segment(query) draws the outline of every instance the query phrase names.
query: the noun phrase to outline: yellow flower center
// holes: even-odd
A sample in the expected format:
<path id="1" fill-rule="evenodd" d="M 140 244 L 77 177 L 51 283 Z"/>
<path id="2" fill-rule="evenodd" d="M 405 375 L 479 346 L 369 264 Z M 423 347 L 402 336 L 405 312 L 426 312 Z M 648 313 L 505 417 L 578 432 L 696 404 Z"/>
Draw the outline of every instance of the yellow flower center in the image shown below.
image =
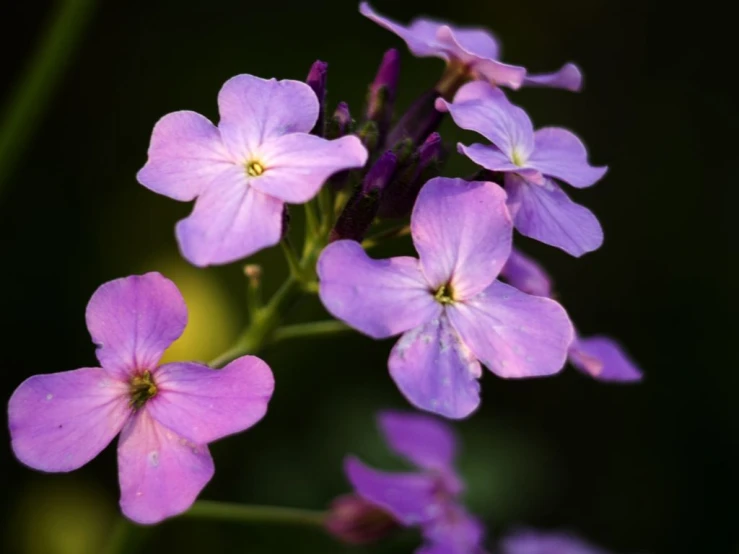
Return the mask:
<path id="1" fill-rule="evenodd" d="M 521 167 L 525 164 L 525 160 L 521 153 L 518 150 L 514 149 L 512 153 L 512 163 L 516 165 L 517 166 Z"/>
<path id="2" fill-rule="evenodd" d="M 261 162 L 254 160 L 247 162 L 246 166 L 246 173 L 251 177 L 256 177 L 261 175 L 264 173 L 265 169 Z"/>
<path id="3" fill-rule="evenodd" d="M 450 282 L 443 285 L 435 292 L 434 297 L 439 303 L 444 304 L 450 304 L 454 302 L 454 292 Z"/>
<path id="4" fill-rule="evenodd" d="M 138 409 L 142 407 L 146 402 L 157 394 L 157 387 L 153 380 L 151 374 L 148 370 L 136 375 L 130 380 L 130 404 L 133 408 Z"/>

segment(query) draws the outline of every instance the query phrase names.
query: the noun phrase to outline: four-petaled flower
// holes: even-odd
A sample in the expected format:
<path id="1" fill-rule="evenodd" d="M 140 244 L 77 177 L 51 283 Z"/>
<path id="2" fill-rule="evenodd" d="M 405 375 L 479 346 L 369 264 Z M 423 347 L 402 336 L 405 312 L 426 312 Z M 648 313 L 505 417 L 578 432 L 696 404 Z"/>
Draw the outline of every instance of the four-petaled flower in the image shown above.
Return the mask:
<path id="1" fill-rule="evenodd" d="M 505 173 L 505 186 L 511 211 L 516 229 L 524 235 L 560 248 L 575 257 L 599 248 L 603 240 L 603 232 L 597 219 L 589 210 L 573 202 L 553 179 L 559 179 L 577 188 L 589 187 L 598 181 L 607 171 L 607 167 L 593 167 L 588 164 L 586 148 L 572 132 L 561 128 L 547 127 L 534 132 L 531 121 L 525 111 L 510 103 L 502 91 L 481 82 L 473 82 L 463 86 L 456 95 L 453 103 L 438 98 L 436 107 L 443 111 L 448 110 L 459 127 L 477 132 L 489 140 L 493 145 L 473 144 L 469 146 L 458 144 L 459 151 L 481 166 L 492 171 Z"/>
<path id="2" fill-rule="evenodd" d="M 219 93 L 218 102 L 221 119 L 217 127 L 198 113 L 183 111 L 167 114 L 155 126 L 150 144 L 148 161 L 138 174 L 139 182 L 153 191 L 180 201 L 197 200 L 192 214 L 177 224 L 176 233 L 183 256 L 196 266 L 223 264 L 243 258 L 263 248 L 277 244 L 282 236 L 284 203 L 304 203 L 313 198 L 327 179 L 336 172 L 364 166 L 368 153 L 357 137 L 347 136 L 334 140 L 328 140 L 309 134 L 315 125 L 319 114 L 319 103 L 313 90 L 305 83 L 289 80 L 266 80 L 248 75 L 239 75 L 226 82 Z"/>
<path id="3" fill-rule="evenodd" d="M 569 362 L 576 368 L 595 379 L 606 382 L 635 382 L 642 380 L 642 372 L 616 340 L 606 336 L 594 336 L 583 338 L 576 335 L 575 339 L 569 349 Z M 553 297 L 551 279 L 543 268 L 533 259 L 514 249 L 500 274 L 507 282 L 525 293 L 545 297 Z"/>
<path id="4" fill-rule="evenodd" d="M 454 464 L 457 447 L 455 437 L 451 429 L 443 423 L 430 416 L 392 412 L 386 412 L 379 415 L 379 426 L 389 447 L 417 467 L 418 471 L 402 473 L 386 473 L 370 468 L 354 457 L 349 457 L 345 463 L 345 471 L 352 485 L 360 496 L 387 511 L 405 526 L 417 526 L 421 528 L 425 543 L 415 554 L 481 554 L 484 535 L 484 529 L 479 520 L 468 513 L 459 498 L 464 488 L 463 482 L 455 471 Z"/>
<path id="5" fill-rule="evenodd" d="M 170 363 L 158 367 L 158 362 L 166 348 L 183 333 L 187 320 L 187 310 L 184 300 L 174 284 L 156 272 L 114 280 L 101 286 L 92 296 L 86 311 L 87 326 L 97 347 L 96 353 L 101 367 L 32 376 L 18 387 L 9 400 L 9 424 L 13 451 L 20 461 L 33 468 L 49 472 L 67 472 L 81 467 L 103 450 L 119 432 L 118 461 L 122 511 L 129 518 L 140 523 L 154 523 L 187 510 L 214 474 L 214 465 L 206 444 L 250 427 L 263 418 L 274 387 L 273 374 L 265 362 L 253 356 L 243 356 L 218 371 L 197 363 Z"/>
<path id="6" fill-rule="evenodd" d="M 568 63 L 554 73 L 527 76 L 527 70 L 522 67 L 510 65 L 500 62 L 500 47 L 496 38 L 486 29 L 478 28 L 456 27 L 432 19 L 418 18 L 412 21 L 409 26 L 404 26 L 375 12 L 367 2 L 361 2 L 360 13 L 401 38 L 416 57 L 439 57 L 464 72 L 469 78 L 483 80 L 495 85 L 507 86 L 516 89 L 522 86 L 544 86 L 579 91 L 582 85 L 582 74 L 575 64 Z"/>
<path id="7" fill-rule="evenodd" d="M 529 295 L 496 280 L 511 251 L 512 225 L 506 205 L 506 194 L 498 185 L 488 182 L 467 182 L 460 179 L 435 178 L 423 186 L 411 216 L 411 234 L 420 258 L 397 257 L 386 260 L 372 260 L 357 242 L 344 240 L 335 242 L 325 249 L 318 262 L 319 294 L 328 312 L 376 340 L 404 333 L 391 352 L 389 366 L 391 375 L 402 392 L 417 407 L 452 418 L 461 418 L 470 414 L 479 404 L 480 361 L 499 376 L 510 378 L 532 377 L 553 374 L 562 369 L 573 335 L 572 326 L 563 308 L 552 300 Z"/>
<path id="8" fill-rule="evenodd" d="M 608 554 L 605 550 L 600 549 L 569 533 L 563 532 L 543 532 L 531 530 L 520 530 L 501 540 L 500 554 Z"/>

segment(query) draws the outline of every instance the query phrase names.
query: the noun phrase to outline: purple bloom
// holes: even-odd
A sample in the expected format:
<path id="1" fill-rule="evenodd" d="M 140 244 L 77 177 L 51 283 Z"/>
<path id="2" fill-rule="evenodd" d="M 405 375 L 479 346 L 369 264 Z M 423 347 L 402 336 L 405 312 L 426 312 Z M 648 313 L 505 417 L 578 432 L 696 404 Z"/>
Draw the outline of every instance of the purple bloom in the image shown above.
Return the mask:
<path id="1" fill-rule="evenodd" d="M 608 554 L 603 550 L 596 547 L 569 533 L 555 532 L 539 532 L 531 530 L 521 530 L 501 540 L 501 554 Z"/>
<path id="2" fill-rule="evenodd" d="M 356 137 L 350 136 L 331 141 L 309 134 L 318 120 L 319 101 L 308 84 L 290 80 L 266 80 L 248 75 L 239 75 L 226 82 L 219 93 L 218 101 L 221 118 L 218 127 L 195 112 L 183 111 L 167 114 L 156 124 L 152 136 L 147 163 L 138 174 L 139 182 L 155 192 L 183 202 L 197 198 L 192 214 L 177 224 L 176 233 L 183 256 L 197 266 L 228 263 L 247 256 L 263 248 L 277 244 L 281 238 L 284 203 L 303 203 L 313 198 L 327 179 L 336 172 L 363 166 L 367 158 L 367 151 Z"/>
<path id="3" fill-rule="evenodd" d="M 261 359 L 244 355 L 218 372 L 198 363 L 173 363 L 157 366 L 166 348 L 183 333 L 187 320 L 187 311 L 184 300 L 174 284 L 157 272 L 115 280 L 100 286 L 87 305 L 86 318 L 101 367 L 32 376 L 18 387 L 9 401 L 9 423 L 13 451 L 20 461 L 33 468 L 48 472 L 67 472 L 81 467 L 100 453 L 120 431 L 118 459 L 122 511 L 129 518 L 140 523 L 154 523 L 187 510 L 213 475 L 215 469 L 206 443 L 251 427 L 265 415 L 274 384 L 271 370 Z"/>
<path id="4" fill-rule="evenodd" d="M 642 372 L 616 340 L 603 336 L 595 336 L 584 338 L 576 336 L 569 350 L 569 363 L 587 375 L 604 382 L 635 382 L 642 380 Z M 526 293 L 546 297 L 553 297 L 551 279 L 539 263 L 514 248 L 500 275 L 511 285 Z"/>
<path id="5" fill-rule="evenodd" d="M 384 412 L 379 418 L 380 428 L 390 448 L 405 458 L 418 469 L 414 473 L 386 473 L 370 468 L 354 457 L 347 458 L 344 470 L 359 496 L 389 512 L 404 526 L 420 526 L 426 543 L 415 554 L 481 554 L 484 530 L 480 522 L 466 511 L 459 498 L 463 490 L 463 484 L 453 465 L 457 448 L 455 437 L 451 429 L 437 419 L 425 415 Z"/>
<path id="6" fill-rule="evenodd" d="M 415 19 L 409 26 L 404 26 L 375 12 L 367 2 L 361 2 L 360 13 L 404 40 L 413 54 L 418 57 L 438 57 L 451 64 L 464 68 L 471 78 L 484 80 L 494 85 L 507 86 L 516 89 L 523 85 L 552 87 L 576 91 L 580 90 L 582 83 L 582 76 L 579 69 L 573 63 L 568 63 L 555 73 L 527 76 L 526 68 L 505 64 L 499 61 L 500 47 L 495 37 L 487 30 L 480 28 L 455 27 L 435 20 L 422 18 Z"/>
<path id="7" fill-rule="evenodd" d="M 464 418 L 477 408 L 479 400 L 480 361 L 500 377 L 518 378 L 553 374 L 560 370 L 573 337 L 573 329 L 563 308 L 554 301 L 525 294 L 495 279 L 510 254 L 513 227 L 505 203 L 505 193 L 497 184 L 486 182 L 466 182 L 460 179 L 435 178 L 422 188 L 411 216 L 411 233 L 420 258 L 402 257 L 380 260 L 370 259 L 360 245 L 352 241 L 338 241 L 325 248 L 318 262 L 321 300 L 331 314 L 362 332 L 377 339 L 403 334 L 391 352 L 389 363 L 390 373 L 403 394 L 417 407 L 453 418 Z"/>
<path id="8" fill-rule="evenodd" d="M 525 111 L 509 102 L 501 90 L 479 81 L 462 86 L 452 103 L 437 99 L 437 109 L 449 111 L 456 124 L 462 128 L 478 132 L 490 141 L 492 145 L 474 144 L 467 146 L 459 144 L 458 148 L 461 153 L 488 170 L 505 173 L 505 186 L 515 226 L 522 234 L 562 249 L 576 257 L 600 247 L 603 237 L 601 226 L 595 216 L 587 209 L 571 200 L 553 179 L 562 180 L 577 188 L 589 187 L 598 181 L 607 171 L 606 167 L 589 166 L 585 146 L 572 132 L 561 128 L 547 127 L 534 132 L 531 121 Z"/>

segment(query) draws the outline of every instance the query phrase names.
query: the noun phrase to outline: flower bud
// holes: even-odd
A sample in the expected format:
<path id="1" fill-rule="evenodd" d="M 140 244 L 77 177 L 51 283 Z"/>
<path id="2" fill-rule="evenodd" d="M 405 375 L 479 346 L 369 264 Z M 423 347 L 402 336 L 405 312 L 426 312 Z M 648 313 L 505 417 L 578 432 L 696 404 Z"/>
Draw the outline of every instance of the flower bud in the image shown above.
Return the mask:
<path id="1" fill-rule="evenodd" d="M 325 523 L 325 528 L 332 536 L 349 544 L 358 545 L 371 543 L 384 538 L 400 526 L 391 515 L 375 505 L 370 503 L 358 496 L 350 494 L 336 498 L 331 505 Z"/>
<path id="2" fill-rule="evenodd" d="M 382 196 L 378 210 L 378 216 L 385 218 L 402 218 L 409 214 L 423 184 L 434 176 L 438 175 L 439 167 L 446 157 L 444 146 L 438 133 L 432 133 L 426 140 L 407 160 L 398 170 L 395 177 L 387 186 Z"/>
<path id="3" fill-rule="evenodd" d="M 436 99 L 441 95 L 435 89 L 431 89 L 418 98 L 390 131 L 386 144 L 390 147 L 405 139 L 410 139 L 414 145 L 420 145 L 432 133 L 437 130 L 445 114 L 438 111 L 435 106 Z"/>
<path id="4" fill-rule="evenodd" d="M 387 132 L 392 118 L 400 71 L 400 57 L 397 49 L 390 49 L 385 53 L 375 78 L 369 88 L 367 103 L 366 119 L 377 122 L 379 136 L 381 144 Z"/>
<path id="5" fill-rule="evenodd" d="M 317 121 L 311 133 L 320 137 L 324 136 L 325 126 L 325 103 L 326 91 L 327 73 L 328 63 L 318 60 L 311 67 L 306 82 L 316 94 L 319 104 L 319 113 Z"/>
<path id="6" fill-rule="evenodd" d="M 332 139 L 336 139 L 351 133 L 352 131 L 353 123 L 347 102 L 340 102 L 331 118 L 327 123 L 325 138 Z"/>
<path id="7" fill-rule="evenodd" d="M 360 242 L 376 217 L 379 204 L 380 195 L 392 178 L 397 167 L 397 156 L 391 151 L 386 151 L 368 171 L 360 187 L 347 202 L 346 206 L 338 218 L 329 236 L 329 242 L 342 239 L 348 239 Z"/>
<path id="8" fill-rule="evenodd" d="M 377 125 L 374 121 L 366 121 L 358 128 L 356 133 L 371 155 L 379 145 L 379 131 Z"/>

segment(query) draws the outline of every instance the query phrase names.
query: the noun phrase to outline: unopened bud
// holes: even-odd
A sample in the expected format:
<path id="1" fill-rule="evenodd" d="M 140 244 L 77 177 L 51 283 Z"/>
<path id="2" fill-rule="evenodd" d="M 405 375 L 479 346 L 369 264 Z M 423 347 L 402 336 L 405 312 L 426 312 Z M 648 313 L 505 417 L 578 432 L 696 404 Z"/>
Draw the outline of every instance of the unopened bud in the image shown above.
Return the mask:
<path id="1" fill-rule="evenodd" d="M 316 94 L 319 104 L 319 112 L 318 119 L 311 133 L 318 136 L 323 137 L 325 129 L 325 103 L 326 93 L 327 73 L 328 63 L 318 60 L 311 67 L 306 82 Z"/>
<path id="2" fill-rule="evenodd" d="M 381 143 L 387 133 L 392 116 L 396 97 L 400 70 L 400 55 L 396 49 L 390 49 L 385 54 L 374 80 L 369 88 L 367 106 L 366 119 L 377 123 Z"/>
<path id="3" fill-rule="evenodd" d="M 325 528 L 332 536 L 349 544 L 358 545 L 371 543 L 383 539 L 399 527 L 398 522 L 387 512 L 356 495 L 346 495 L 337 498 L 332 502 L 325 521 Z"/>
<path id="4" fill-rule="evenodd" d="M 347 102 L 340 102 L 327 124 L 325 135 L 327 139 L 336 139 L 351 133 L 352 131 L 353 123 Z"/>
<path id="5" fill-rule="evenodd" d="M 445 114 L 438 111 L 435 106 L 436 99 L 439 97 L 439 92 L 433 89 L 423 94 L 413 103 L 409 109 L 400 119 L 390 132 L 387 141 L 387 145 L 392 146 L 405 139 L 410 139 L 414 145 L 420 145 L 429 135 L 437 130 Z"/>
<path id="6" fill-rule="evenodd" d="M 379 131 L 377 125 L 374 121 L 366 121 L 358 128 L 356 133 L 370 154 L 376 150 L 379 144 Z"/>
<path id="7" fill-rule="evenodd" d="M 262 266 L 255 264 L 246 264 L 243 269 L 244 273 L 248 280 L 250 284 L 255 286 L 261 281 L 262 271 Z"/>

